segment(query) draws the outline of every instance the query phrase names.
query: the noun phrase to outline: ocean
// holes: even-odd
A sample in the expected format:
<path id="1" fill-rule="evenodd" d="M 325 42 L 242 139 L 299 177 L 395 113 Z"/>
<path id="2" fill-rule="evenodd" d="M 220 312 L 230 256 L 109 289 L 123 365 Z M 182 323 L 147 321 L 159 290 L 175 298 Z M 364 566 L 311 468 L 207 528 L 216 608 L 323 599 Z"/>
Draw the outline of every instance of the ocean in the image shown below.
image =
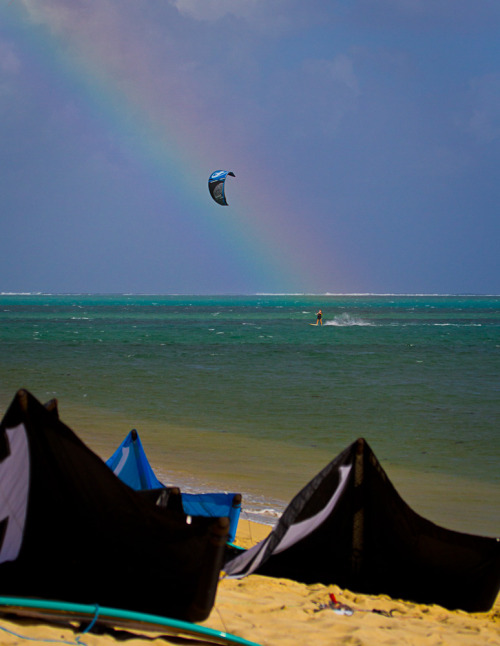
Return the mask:
<path id="1" fill-rule="evenodd" d="M 323 467 L 359 436 L 366 439 L 402 497 L 417 512 L 447 528 L 493 536 L 500 536 L 500 296 L 410 295 L 271 295 L 237 296 L 0 294 L 0 407 L 2 416 L 18 388 L 26 388 L 42 402 L 57 397 L 61 419 L 96 453 L 106 460 L 132 428 L 137 429 L 149 459 L 161 481 L 188 491 L 235 491 L 243 494 L 243 516 L 272 524 L 294 495 Z M 323 326 L 313 326 L 319 307 L 323 312 Z"/>

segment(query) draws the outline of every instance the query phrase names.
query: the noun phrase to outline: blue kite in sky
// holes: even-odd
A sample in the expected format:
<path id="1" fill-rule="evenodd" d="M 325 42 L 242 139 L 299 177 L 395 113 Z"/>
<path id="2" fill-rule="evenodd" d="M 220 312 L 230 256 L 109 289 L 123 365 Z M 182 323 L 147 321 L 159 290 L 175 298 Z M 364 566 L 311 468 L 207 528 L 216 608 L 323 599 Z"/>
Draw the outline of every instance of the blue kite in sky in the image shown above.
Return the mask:
<path id="1" fill-rule="evenodd" d="M 223 205 L 228 205 L 225 195 L 225 182 L 227 176 L 236 177 L 232 171 L 218 170 L 212 173 L 209 178 L 208 183 L 209 190 L 212 197 L 218 204 Z"/>

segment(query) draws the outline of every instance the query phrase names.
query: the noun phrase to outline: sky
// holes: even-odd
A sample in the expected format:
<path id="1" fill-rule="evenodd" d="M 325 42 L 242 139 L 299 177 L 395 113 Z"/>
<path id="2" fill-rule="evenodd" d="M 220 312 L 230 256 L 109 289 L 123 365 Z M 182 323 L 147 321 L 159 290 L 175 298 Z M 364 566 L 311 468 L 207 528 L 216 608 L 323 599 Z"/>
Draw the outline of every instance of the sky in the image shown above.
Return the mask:
<path id="1" fill-rule="evenodd" d="M 500 2 L 493 0 L 203 0 L 0 0 L 0 292 L 208 294 L 298 293 L 500 293 Z M 212 170 L 233 170 L 226 183 L 227 207 L 211 200 L 207 183 Z"/>

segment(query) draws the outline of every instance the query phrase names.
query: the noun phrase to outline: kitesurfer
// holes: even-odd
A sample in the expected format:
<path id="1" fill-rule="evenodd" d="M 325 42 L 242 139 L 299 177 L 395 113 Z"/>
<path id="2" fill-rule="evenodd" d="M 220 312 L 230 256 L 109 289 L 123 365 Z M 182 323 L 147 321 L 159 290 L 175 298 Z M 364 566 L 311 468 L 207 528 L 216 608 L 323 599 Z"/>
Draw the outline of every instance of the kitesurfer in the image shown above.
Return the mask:
<path id="1" fill-rule="evenodd" d="M 320 309 L 317 313 L 317 320 L 316 325 L 322 325 L 322 310 Z"/>

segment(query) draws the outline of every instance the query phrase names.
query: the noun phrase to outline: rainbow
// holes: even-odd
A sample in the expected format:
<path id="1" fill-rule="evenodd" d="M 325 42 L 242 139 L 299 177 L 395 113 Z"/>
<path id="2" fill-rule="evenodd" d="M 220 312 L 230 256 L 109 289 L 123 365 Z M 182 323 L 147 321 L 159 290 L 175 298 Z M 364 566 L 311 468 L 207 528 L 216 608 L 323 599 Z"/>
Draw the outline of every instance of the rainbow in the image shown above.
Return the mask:
<path id="1" fill-rule="evenodd" d="M 269 185 L 255 193 L 262 171 L 247 152 L 234 153 L 229 140 L 223 143 L 196 108 L 196 87 L 184 87 L 177 93 L 172 92 L 173 83 L 162 89 L 162 79 L 154 59 L 154 48 L 145 41 L 131 38 L 126 20 L 131 18 L 119 12 L 119 6 L 108 3 L 89 5 L 83 20 L 78 10 L 30 0 L 20 0 L 3 7 L 3 12 L 14 33 L 21 22 L 24 47 L 48 77 L 55 77 L 61 92 L 70 92 L 81 107 L 91 114 L 94 126 L 101 129 L 127 150 L 127 155 L 143 167 L 152 180 L 164 187 L 169 196 L 168 211 L 178 210 L 201 232 L 206 243 L 245 262 L 263 287 L 268 286 L 274 291 L 325 291 L 336 288 L 335 277 L 326 285 L 318 258 L 329 252 L 308 228 L 308 223 L 290 226 L 289 214 L 293 209 L 288 187 L 276 186 L 276 193 L 270 194 Z M 206 187 L 209 174 L 218 167 L 233 170 L 237 177 L 227 185 L 228 207 L 220 207 L 211 201 Z"/>

